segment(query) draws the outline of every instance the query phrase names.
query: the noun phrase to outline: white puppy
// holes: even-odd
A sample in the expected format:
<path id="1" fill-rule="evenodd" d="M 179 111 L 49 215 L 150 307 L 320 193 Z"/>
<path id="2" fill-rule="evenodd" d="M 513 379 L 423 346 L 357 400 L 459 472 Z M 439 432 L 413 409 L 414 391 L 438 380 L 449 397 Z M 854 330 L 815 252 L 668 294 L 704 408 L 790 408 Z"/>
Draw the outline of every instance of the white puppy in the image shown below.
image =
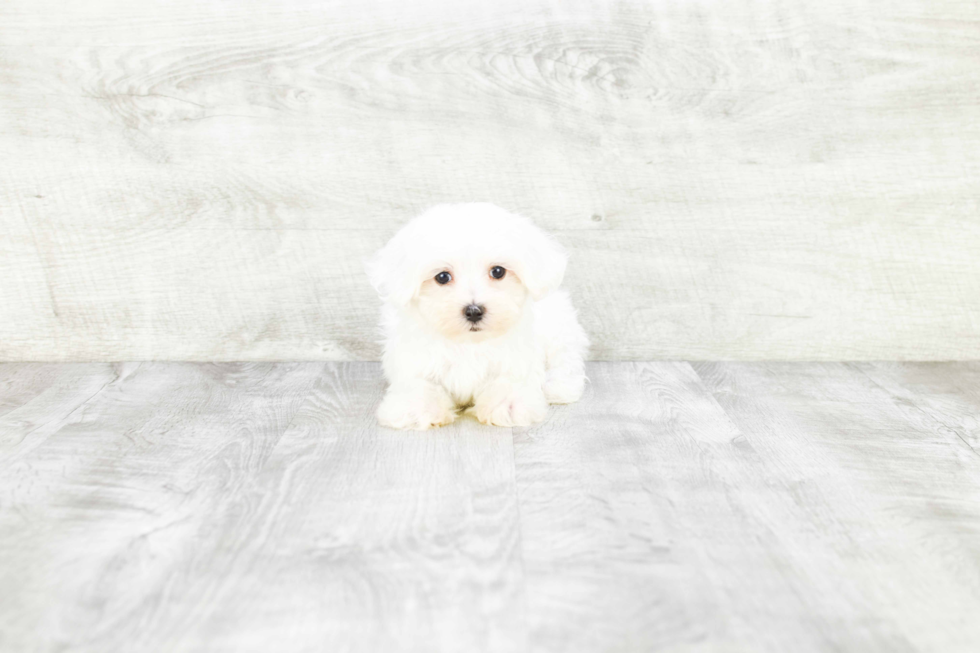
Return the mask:
<path id="1" fill-rule="evenodd" d="M 568 258 L 561 246 L 527 219 L 490 204 L 437 205 L 406 225 L 368 263 L 369 278 L 383 300 L 382 325 L 385 337 L 383 369 L 390 386 L 377 412 L 380 424 L 398 429 L 422 429 L 451 423 L 462 407 L 482 422 L 502 426 L 525 426 L 544 420 L 548 403 L 569 403 L 581 398 L 585 381 L 583 357 L 589 344 L 566 292 L 559 290 Z"/>

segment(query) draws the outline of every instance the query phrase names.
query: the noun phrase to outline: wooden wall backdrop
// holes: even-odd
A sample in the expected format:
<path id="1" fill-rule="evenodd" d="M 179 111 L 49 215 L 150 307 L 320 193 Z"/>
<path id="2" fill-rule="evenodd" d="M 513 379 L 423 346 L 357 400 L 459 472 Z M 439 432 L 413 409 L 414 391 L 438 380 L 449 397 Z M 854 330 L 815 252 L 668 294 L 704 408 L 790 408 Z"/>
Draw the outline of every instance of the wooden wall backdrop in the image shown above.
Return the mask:
<path id="1" fill-rule="evenodd" d="M 4 0 L 0 5 L 0 358 L 10 360 L 163 359 L 376 359 L 375 300 L 360 262 L 408 218 L 437 201 L 486 200 L 526 214 L 557 234 L 575 257 L 567 279 L 600 359 L 959 359 L 980 357 L 980 7 L 976 0 L 570 0 L 420 1 L 390 0 L 228 2 L 216 0 Z"/>

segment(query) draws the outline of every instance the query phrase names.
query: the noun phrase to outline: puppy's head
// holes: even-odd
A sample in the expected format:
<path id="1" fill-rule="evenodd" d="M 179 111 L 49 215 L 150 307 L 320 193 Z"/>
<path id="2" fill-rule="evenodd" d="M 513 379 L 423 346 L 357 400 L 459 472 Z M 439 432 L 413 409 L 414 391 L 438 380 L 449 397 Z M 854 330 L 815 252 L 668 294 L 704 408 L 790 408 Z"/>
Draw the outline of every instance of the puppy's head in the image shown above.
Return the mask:
<path id="1" fill-rule="evenodd" d="M 527 219 L 490 204 L 454 204 L 434 207 L 408 223 L 367 263 L 369 278 L 384 302 L 417 312 L 421 319 L 450 339 L 476 341 L 502 335 L 518 322 L 530 299 L 540 299 L 558 287 L 564 275 L 567 257 L 561 246 Z"/>

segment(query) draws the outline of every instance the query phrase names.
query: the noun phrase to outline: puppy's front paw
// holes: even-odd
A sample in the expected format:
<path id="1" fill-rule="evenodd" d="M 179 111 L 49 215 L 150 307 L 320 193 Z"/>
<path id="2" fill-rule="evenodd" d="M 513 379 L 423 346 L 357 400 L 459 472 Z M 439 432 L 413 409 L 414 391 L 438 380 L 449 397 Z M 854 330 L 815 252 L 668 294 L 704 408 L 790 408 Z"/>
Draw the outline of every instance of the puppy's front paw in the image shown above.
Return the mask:
<path id="1" fill-rule="evenodd" d="M 427 390 L 426 391 L 404 392 L 389 391 L 385 396 L 377 412 L 378 421 L 381 425 L 395 429 L 410 430 L 425 430 L 432 427 L 442 426 L 453 422 L 456 416 L 455 404 L 445 391 Z"/>
<path id="2" fill-rule="evenodd" d="M 480 422 L 491 425 L 506 427 L 528 426 L 543 421 L 547 413 L 547 404 L 542 393 L 528 388 L 520 389 L 503 386 L 497 386 L 484 393 L 476 400 L 472 412 Z"/>
<path id="3" fill-rule="evenodd" d="M 579 400 L 583 394 L 586 378 L 583 374 L 556 372 L 549 372 L 543 386 L 543 391 L 547 401 L 552 404 L 566 404 L 573 403 Z"/>

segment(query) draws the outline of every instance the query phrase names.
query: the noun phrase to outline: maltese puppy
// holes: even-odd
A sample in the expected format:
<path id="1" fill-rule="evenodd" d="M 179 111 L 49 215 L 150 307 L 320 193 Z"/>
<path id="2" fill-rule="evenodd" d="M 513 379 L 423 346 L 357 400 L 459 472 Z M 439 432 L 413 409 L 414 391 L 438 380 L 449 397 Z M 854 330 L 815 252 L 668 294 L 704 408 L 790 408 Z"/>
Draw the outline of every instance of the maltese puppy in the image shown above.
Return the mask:
<path id="1" fill-rule="evenodd" d="M 583 358 L 589 343 L 566 292 L 559 290 L 568 258 L 561 246 L 527 219 L 490 204 L 438 205 L 408 223 L 367 263 L 369 278 L 383 301 L 382 323 L 385 339 L 383 367 L 389 386 L 377 413 L 380 424 L 394 428 L 419 430 L 452 423 L 462 408 L 483 423 L 507 427 L 524 426 L 543 421 L 549 403 L 572 403 L 581 397 L 585 381 Z"/>

